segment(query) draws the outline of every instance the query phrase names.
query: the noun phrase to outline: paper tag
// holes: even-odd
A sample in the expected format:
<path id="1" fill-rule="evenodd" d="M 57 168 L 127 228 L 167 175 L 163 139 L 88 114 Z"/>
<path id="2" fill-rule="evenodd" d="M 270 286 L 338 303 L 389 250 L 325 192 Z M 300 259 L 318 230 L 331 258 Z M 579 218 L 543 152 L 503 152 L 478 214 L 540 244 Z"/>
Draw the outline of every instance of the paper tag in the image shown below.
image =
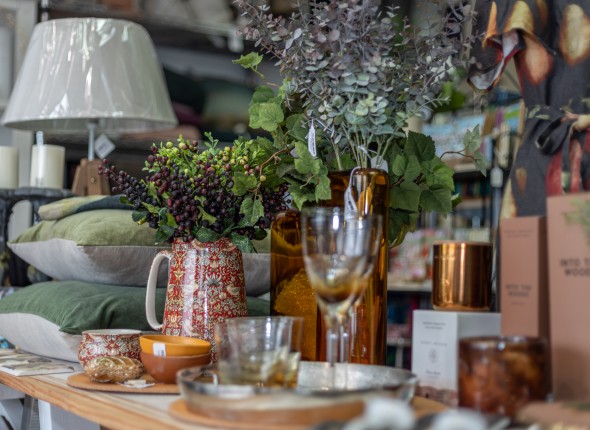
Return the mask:
<path id="1" fill-rule="evenodd" d="M 372 168 L 379 169 L 383 170 L 388 173 L 388 164 L 386 160 L 382 158 L 381 158 L 380 162 L 377 162 L 378 157 L 377 156 L 373 158 L 371 158 L 371 164 Z"/>
<path id="2" fill-rule="evenodd" d="M 109 138 L 105 134 L 101 134 L 95 141 L 95 152 L 98 157 L 102 159 L 106 158 L 115 148 L 115 146 Z"/>
<path id="3" fill-rule="evenodd" d="M 347 218 L 354 217 L 358 216 L 358 211 L 357 204 L 353 197 L 352 192 L 353 176 L 355 172 L 358 168 L 354 168 L 350 175 L 349 184 L 344 193 L 344 209 L 345 219 Z"/>
<path id="4" fill-rule="evenodd" d="M 348 218 L 356 216 L 356 215 L 358 211 L 355 200 L 352 196 L 352 194 L 350 186 L 345 190 L 344 197 L 344 207 L 345 219 Z"/>
<path id="5" fill-rule="evenodd" d="M 156 356 L 166 356 L 166 347 L 164 343 L 156 342 L 153 345 L 153 354 Z"/>
<path id="6" fill-rule="evenodd" d="M 147 388 L 155 385 L 155 383 L 146 381 L 147 380 L 140 379 L 138 380 L 128 380 L 124 382 L 120 382 L 117 384 L 131 388 L 141 389 L 143 388 Z"/>
<path id="7" fill-rule="evenodd" d="M 312 119 L 310 128 L 308 132 L 307 139 L 308 137 L 308 149 L 311 155 L 315 158 L 317 157 L 316 138 L 316 134 L 315 129 L 314 122 Z"/>

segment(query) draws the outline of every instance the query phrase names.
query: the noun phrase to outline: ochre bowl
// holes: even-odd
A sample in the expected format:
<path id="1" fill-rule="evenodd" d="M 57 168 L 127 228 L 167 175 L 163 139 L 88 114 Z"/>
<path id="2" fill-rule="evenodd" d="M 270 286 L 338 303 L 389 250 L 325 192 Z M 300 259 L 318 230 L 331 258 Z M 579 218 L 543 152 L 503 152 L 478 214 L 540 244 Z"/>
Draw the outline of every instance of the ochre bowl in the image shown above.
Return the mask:
<path id="1" fill-rule="evenodd" d="M 192 356 L 206 354 L 211 350 L 211 343 L 205 340 L 182 336 L 176 336 L 156 334 L 157 335 L 142 335 L 139 339 L 141 351 L 150 354 L 170 356 Z"/>
<path id="2" fill-rule="evenodd" d="M 191 367 L 206 365 L 210 363 L 211 358 L 210 351 L 204 354 L 189 356 L 158 356 L 151 354 L 141 351 L 140 358 L 147 373 L 159 382 L 170 384 L 176 384 L 176 373 L 180 370 Z"/>

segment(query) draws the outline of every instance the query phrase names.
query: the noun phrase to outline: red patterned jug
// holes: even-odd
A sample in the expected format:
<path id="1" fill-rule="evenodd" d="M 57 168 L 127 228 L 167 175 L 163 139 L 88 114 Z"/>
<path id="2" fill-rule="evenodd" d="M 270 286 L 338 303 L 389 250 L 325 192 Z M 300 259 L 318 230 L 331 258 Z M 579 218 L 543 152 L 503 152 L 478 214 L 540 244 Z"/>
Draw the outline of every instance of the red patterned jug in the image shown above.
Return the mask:
<path id="1" fill-rule="evenodd" d="M 171 251 L 162 251 L 157 254 L 152 263 L 148 280 L 146 299 L 146 314 L 148 322 L 153 329 L 158 330 L 167 335 L 186 336 L 204 339 L 214 344 L 213 329 L 215 324 L 229 318 L 247 316 L 247 310 L 243 268 L 242 253 L 226 237 L 214 242 L 201 243 L 195 240 L 189 243 L 177 240 L 173 243 Z M 160 263 L 165 259 L 169 259 L 168 283 L 163 322 L 158 322 L 155 310 L 155 291 Z"/>

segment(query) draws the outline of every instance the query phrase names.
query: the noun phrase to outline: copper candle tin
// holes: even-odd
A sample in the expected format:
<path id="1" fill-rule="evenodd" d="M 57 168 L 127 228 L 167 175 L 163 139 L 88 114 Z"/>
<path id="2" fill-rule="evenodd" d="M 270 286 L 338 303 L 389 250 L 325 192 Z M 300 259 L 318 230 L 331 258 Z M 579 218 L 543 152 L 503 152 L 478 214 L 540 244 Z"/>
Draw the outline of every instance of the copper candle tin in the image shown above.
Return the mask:
<path id="1" fill-rule="evenodd" d="M 493 249 L 491 243 L 475 242 L 465 242 L 446 241 L 433 243 L 433 285 L 432 300 L 433 308 L 437 310 L 462 311 L 489 311 L 491 306 L 491 282 Z"/>

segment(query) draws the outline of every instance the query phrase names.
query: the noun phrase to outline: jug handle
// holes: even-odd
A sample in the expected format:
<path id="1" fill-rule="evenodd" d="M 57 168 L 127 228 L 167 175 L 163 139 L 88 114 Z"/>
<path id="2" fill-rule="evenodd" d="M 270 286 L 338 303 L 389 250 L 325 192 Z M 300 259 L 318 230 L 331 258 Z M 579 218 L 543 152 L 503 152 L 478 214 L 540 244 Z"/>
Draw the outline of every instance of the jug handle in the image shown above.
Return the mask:
<path id="1" fill-rule="evenodd" d="M 155 330 L 161 330 L 163 324 L 158 321 L 155 310 L 155 296 L 158 278 L 159 270 L 162 260 L 166 259 L 170 260 L 173 252 L 166 250 L 159 252 L 155 257 L 152 263 L 149 274 L 147 286 L 145 308 L 148 324 Z"/>

